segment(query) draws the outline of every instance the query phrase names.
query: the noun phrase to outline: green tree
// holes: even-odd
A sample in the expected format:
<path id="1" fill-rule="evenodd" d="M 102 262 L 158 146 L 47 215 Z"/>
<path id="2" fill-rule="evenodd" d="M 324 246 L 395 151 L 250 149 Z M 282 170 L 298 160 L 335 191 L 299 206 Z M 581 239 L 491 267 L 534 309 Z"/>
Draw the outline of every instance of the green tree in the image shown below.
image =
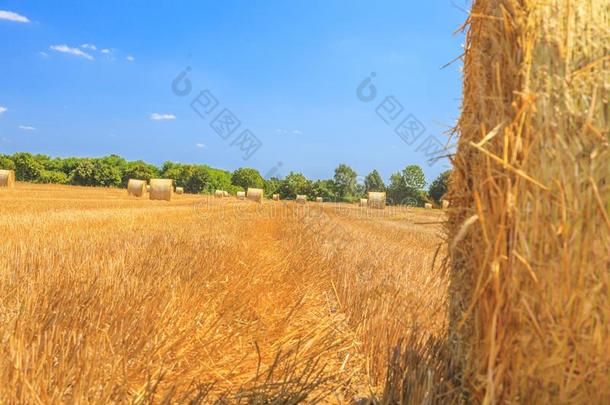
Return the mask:
<path id="1" fill-rule="evenodd" d="M 18 181 L 36 182 L 39 180 L 42 173 L 44 169 L 44 167 L 40 162 L 36 160 L 32 154 L 28 153 L 15 153 L 12 159 L 14 163 L 15 167 L 16 177 Z"/>
<path id="2" fill-rule="evenodd" d="M 198 165 L 191 165 L 186 168 L 186 178 L 184 184 L 184 188 L 185 192 L 189 193 L 198 194 L 205 190 L 210 182 L 211 181 L 211 177 L 208 171 L 204 166 Z"/>
<path id="3" fill-rule="evenodd" d="M 336 168 L 333 180 L 334 184 L 334 190 L 338 198 L 343 199 L 353 196 L 356 192 L 356 185 L 357 173 L 350 167 L 344 164 L 341 164 Z"/>
<path id="4" fill-rule="evenodd" d="M 431 184 L 428 193 L 435 202 L 439 204 L 444 195 L 446 194 L 447 190 L 448 181 L 451 173 L 451 171 L 445 171 L 438 176 Z"/>
<path id="5" fill-rule="evenodd" d="M 311 197 L 311 198 L 320 197 L 324 198 L 325 201 L 333 201 L 337 198 L 333 190 L 333 182 L 330 180 L 318 180 L 310 183 L 310 189 L 308 193 Z"/>
<path id="6" fill-rule="evenodd" d="M 274 194 L 278 193 L 281 185 L 283 181 L 276 177 L 272 177 L 270 178 L 265 180 L 264 183 L 264 188 L 265 194 L 268 198 Z"/>
<path id="7" fill-rule="evenodd" d="M 43 170 L 39 179 L 39 183 L 52 184 L 69 184 L 69 177 L 64 173 L 60 171 L 55 171 Z"/>
<path id="8" fill-rule="evenodd" d="M 367 193 L 372 191 L 375 192 L 381 192 L 386 190 L 386 187 L 381 176 L 377 170 L 374 170 L 366 176 L 364 182 L 365 192 Z"/>
<path id="9" fill-rule="evenodd" d="M 241 187 L 245 190 L 251 187 L 254 188 L 264 188 L 264 179 L 257 170 L 250 168 L 238 168 L 233 174 L 231 178 L 231 183 L 235 186 Z"/>
<path id="10" fill-rule="evenodd" d="M 146 163 L 140 160 L 141 161 L 128 162 L 125 167 L 123 172 L 122 179 L 122 185 L 126 187 L 129 179 L 149 180 L 158 176 L 158 169 L 154 166 Z"/>
<path id="11" fill-rule="evenodd" d="M 291 172 L 282 182 L 279 188 L 279 193 L 282 199 L 295 199 L 297 194 L 306 194 L 308 190 L 309 186 L 309 181 L 303 174 L 299 173 Z"/>
<path id="12" fill-rule="evenodd" d="M 402 204 L 418 206 L 424 206 L 426 193 L 423 190 L 426 184 L 425 177 L 422 169 L 416 165 L 407 166 L 402 172 L 395 173 L 391 176 L 389 188 L 387 189 L 389 201 L 395 204 Z"/>
<path id="13" fill-rule="evenodd" d="M 90 159 L 81 159 L 75 166 L 70 175 L 70 182 L 75 185 L 86 186 L 95 186 L 95 179 L 94 175 L 95 169 L 93 161 Z"/>
<path id="14" fill-rule="evenodd" d="M 0 170 L 15 170 L 15 164 L 11 157 L 7 155 L 0 154 Z"/>
<path id="15" fill-rule="evenodd" d="M 116 163 L 111 160 L 105 158 L 100 159 L 96 159 L 93 164 L 94 170 L 93 178 L 94 178 L 94 186 L 111 187 L 120 187 L 122 179 L 122 174 L 120 166 L 117 166 Z"/>

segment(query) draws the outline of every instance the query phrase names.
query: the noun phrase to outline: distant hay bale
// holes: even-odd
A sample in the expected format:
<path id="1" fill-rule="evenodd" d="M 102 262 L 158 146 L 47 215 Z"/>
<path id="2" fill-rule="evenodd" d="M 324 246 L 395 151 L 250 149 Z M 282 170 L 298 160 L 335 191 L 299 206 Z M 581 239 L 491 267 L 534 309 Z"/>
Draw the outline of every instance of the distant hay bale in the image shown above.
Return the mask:
<path id="1" fill-rule="evenodd" d="M 215 198 L 223 198 L 224 196 L 224 191 L 220 190 L 216 190 L 214 194 Z"/>
<path id="2" fill-rule="evenodd" d="M 146 191 L 149 192 L 150 192 L 150 185 L 146 185 Z"/>
<path id="3" fill-rule="evenodd" d="M 230 195 L 230 193 L 226 191 L 223 191 L 223 197 L 229 197 Z"/>
<path id="4" fill-rule="evenodd" d="M 280 195 L 278 194 L 273 194 L 272 198 L 274 202 L 275 201 L 279 201 L 280 199 Z"/>
<path id="5" fill-rule="evenodd" d="M 368 195 L 368 207 L 378 209 L 385 209 L 386 205 L 386 193 L 384 192 L 369 192 Z"/>
<path id="6" fill-rule="evenodd" d="M 450 204 L 448 200 L 443 200 L 445 199 L 441 200 L 442 209 L 448 209 L 448 208 Z"/>
<path id="7" fill-rule="evenodd" d="M 184 194 L 184 188 L 182 187 L 176 187 L 175 192 L 176 194 L 180 195 Z"/>
<path id="8" fill-rule="evenodd" d="M 238 199 L 243 200 L 246 198 L 246 193 L 242 191 L 238 191 L 236 195 Z"/>
<path id="9" fill-rule="evenodd" d="M 0 170 L 0 187 L 3 188 L 13 188 L 15 184 L 15 172 L 12 170 Z"/>
<path id="10" fill-rule="evenodd" d="M 432 209 L 433 207 L 431 203 L 425 203 L 425 209 Z"/>
<path id="11" fill-rule="evenodd" d="M 297 195 L 295 200 L 297 204 L 306 204 L 307 202 L 307 196 L 305 195 Z"/>
<path id="12" fill-rule="evenodd" d="M 362 207 L 367 207 L 369 202 L 368 199 L 361 198 L 359 202 L 359 206 Z"/>
<path id="13" fill-rule="evenodd" d="M 264 192 L 262 189 L 254 188 L 248 188 L 247 193 L 247 198 L 252 201 L 256 202 L 261 203 L 263 198 Z"/>
<path id="14" fill-rule="evenodd" d="M 477 0 L 473 1 L 464 51 L 462 112 L 457 125 L 457 145 L 449 187 L 448 233 L 450 260 L 449 317 L 451 373 L 463 397 L 474 403 L 607 404 L 610 397 L 610 213 L 610 109 L 610 4 L 608 0 L 549 1 Z"/>
<path id="15" fill-rule="evenodd" d="M 128 195 L 134 196 L 137 197 L 142 197 L 146 192 L 147 186 L 147 182 L 144 180 L 133 179 L 129 179 L 128 182 L 127 189 Z"/>
<path id="16" fill-rule="evenodd" d="M 317 197 L 316 200 L 317 203 L 323 203 L 323 198 L 321 197 Z"/>
<path id="17" fill-rule="evenodd" d="M 150 191 L 149 195 L 151 200 L 160 200 L 171 201 L 172 196 L 173 192 L 173 180 L 169 179 L 150 179 Z"/>

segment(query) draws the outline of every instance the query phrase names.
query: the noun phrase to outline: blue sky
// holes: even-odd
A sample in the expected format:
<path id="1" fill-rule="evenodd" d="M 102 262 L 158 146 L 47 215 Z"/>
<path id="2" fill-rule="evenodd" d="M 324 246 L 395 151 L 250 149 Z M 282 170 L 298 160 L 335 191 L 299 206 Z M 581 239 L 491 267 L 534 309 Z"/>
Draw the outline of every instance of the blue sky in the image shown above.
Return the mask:
<path id="1" fill-rule="evenodd" d="M 446 142 L 445 132 L 455 123 L 459 113 L 461 89 L 460 62 L 440 69 L 461 54 L 462 34 L 453 35 L 466 18 L 464 0 L 398 1 L 317 0 L 299 1 L 89 1 L 20 1 L 0 1 L 0 153 L 27 151 L 58 156 L 99 156 L 115 153 L 132 160 L 141 159 L 157 164 L 167 160 L 205 164 L 230 170 L 240 167 L 255 167 L 264 174 L 280 164 L 278 174 L 299 171 L 312 178 L 329 178 L 339 163 L 347 163 L 363 176 L 377 168 L 384 178 L 412 163 L 421 165 L 430 181 L 448 166 L 443 160 L 429 166 L 423 144 L 428 138 Z M 226 141 L 209 125 L 225 107 L 242 123 Z M 216 109 L 203 119 L 192 110 L 191 101 L 204 89 L 218 101 Z M 409 114 L 422 125 L 409 145 L 393 130 Z M 188 66 L 192 92 L 180 97 L 172 92 L 172 82 Z M 357 87 L 374 71 L 375 100 L 364 102 L 357 97 Z M 243 157 L 254 149 L 241 150 L 238 139 L 245 128 L 262 144 L 247 161 Z M 403 107 L 387 104 L 389 95 Z"/>

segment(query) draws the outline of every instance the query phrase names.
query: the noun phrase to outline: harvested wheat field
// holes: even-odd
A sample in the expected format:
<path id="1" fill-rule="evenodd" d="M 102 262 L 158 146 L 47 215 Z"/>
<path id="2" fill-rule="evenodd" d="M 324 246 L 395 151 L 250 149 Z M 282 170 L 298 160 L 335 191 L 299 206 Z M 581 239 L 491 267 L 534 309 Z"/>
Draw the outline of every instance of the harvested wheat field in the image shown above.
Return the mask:
<path id="1" fill-rule="evenodd" d="M 419 364 L 428 367 L 426 373 L 409 374 L 413 386 L 425 387 L 431 380 L 430 349 L 441 346 L 448 317 L 444 308 L 447 281 L 440 271 L 443 252 L 441 235 L 442 210 L 363 210 L 348 205 L 298 206 L 293 202 L 254 204 L 236 200 L 187 195 L 175 196 L 171 202 L 130 198 L 123 190 L 17 183 L 16 188 L 0 191 L 0 341 L 0 397 L 4 403 L 208 403 L 222 398 L 222 403 L 350 403 L 356 398 L 369 397 L 387 401 L 399 399 L 404 366 L 416 371 Z M 413 394 L 424 398 L 429 387 Z"/>

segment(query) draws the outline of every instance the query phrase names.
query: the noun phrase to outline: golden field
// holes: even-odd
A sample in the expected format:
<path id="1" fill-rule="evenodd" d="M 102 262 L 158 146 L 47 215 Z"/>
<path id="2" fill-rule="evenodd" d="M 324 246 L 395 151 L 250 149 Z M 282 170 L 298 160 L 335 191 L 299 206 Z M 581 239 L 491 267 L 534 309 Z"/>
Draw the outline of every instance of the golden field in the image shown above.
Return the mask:
<path id="1" fill-rule="evenodd" d="M 165 202 L 127 196 L 127 191 L 18 183 L 15 189 L 0 189 L 0 396 L 2 403 L 316 403 L 352 403 L 354 398 L 369 397 L 384 402 L 400 400 L 401 395 L 423 399 L 429 397 L 435 378 L 429 350 L 442 350 L 447 324 L 446 301 L 447 277 L 442 269 L 446 254 L 442 232 L 443 213 L 439 210 L 403 209 L 369 210 L 348 205 L 309 203 L 305 208 L 284 202 L 253 202 L 182 195 Z"/>

